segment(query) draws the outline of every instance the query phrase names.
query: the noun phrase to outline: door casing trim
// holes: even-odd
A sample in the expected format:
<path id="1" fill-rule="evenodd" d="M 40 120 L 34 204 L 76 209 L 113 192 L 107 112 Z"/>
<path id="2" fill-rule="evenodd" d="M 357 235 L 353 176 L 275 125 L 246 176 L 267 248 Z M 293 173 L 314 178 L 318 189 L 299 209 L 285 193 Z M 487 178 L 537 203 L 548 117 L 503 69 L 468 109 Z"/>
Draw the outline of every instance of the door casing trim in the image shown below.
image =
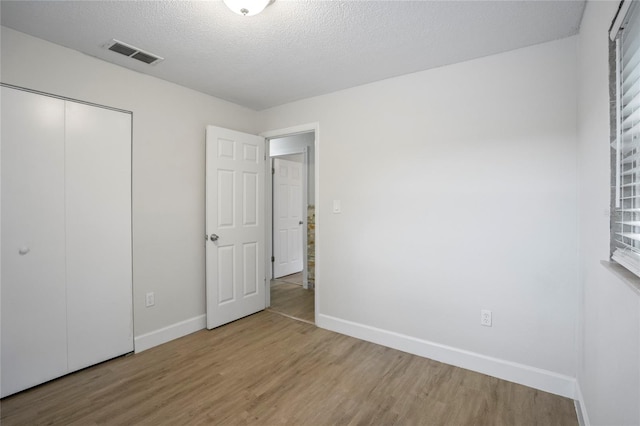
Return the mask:
<path id="1" fill-rule="evenodd" d="M 296 135 L 297 134 L 314 132 L 314 187 L 315 197 L 313 201 L 315 208 L 315 302 L 315 324 L 318 318 L 321 296 L 321 274 L 318 266 L 321 264 L 320 247 L 320 243 L 321 239 L 320 234 L 321 225 L 320 216 L 321 207 L 319 202 L 320 198 L 320 135 L 319 122 L 313 122 L 285 128 L 266 131 L 260 133 L 259 136 L 265 137 L 265 154 L 269 153 L 269 143 L 270 139 Z M 265 167 L 265 173 L 269 173 L 265 176 L 265 224 L 272 224 L 272 198 L 273 194 L 272 181 L 269 175 L 271 172 L 270 167 Z M 272 231 L 271 226 L 265 226 L 265 271 L 271 271 L 271 256 L 273 255 L 272 244 Z M 270 307 L 270 280 L 265 280 L 265 287 L 266 306 Z"/>

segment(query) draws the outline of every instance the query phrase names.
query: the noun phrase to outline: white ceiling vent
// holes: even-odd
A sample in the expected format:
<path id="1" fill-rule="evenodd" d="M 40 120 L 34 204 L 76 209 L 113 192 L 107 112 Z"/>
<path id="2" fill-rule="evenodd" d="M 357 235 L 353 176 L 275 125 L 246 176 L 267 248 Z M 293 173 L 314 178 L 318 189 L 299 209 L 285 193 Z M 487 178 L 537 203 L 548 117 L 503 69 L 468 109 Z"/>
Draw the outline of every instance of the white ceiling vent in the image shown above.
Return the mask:
<path id="1" fill-rule="evenodd" d="M 154 65 L 165 59 L 159 56 L 122 42 L 115 39 L 113 39 L 103 46 L 109 50 L 110 50 L 151 65 Z"/>

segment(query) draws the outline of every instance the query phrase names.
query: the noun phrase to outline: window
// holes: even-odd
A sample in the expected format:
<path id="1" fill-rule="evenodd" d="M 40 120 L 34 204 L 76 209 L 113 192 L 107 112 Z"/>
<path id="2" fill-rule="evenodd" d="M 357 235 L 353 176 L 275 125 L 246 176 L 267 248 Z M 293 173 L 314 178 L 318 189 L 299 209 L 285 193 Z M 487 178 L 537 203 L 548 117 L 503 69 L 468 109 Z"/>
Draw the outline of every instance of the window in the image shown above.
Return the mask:
<path id="1" fill-rule="evenodd" d="M 612 195 L 611 246 L 613 260 L 640 276 L 640 8 L 637 1 L 624 0 L 621 5 L 612 26 L 610 34 L 615 52 L 611 76 L 612 92 L 615 108 L 612 112 Z"/>

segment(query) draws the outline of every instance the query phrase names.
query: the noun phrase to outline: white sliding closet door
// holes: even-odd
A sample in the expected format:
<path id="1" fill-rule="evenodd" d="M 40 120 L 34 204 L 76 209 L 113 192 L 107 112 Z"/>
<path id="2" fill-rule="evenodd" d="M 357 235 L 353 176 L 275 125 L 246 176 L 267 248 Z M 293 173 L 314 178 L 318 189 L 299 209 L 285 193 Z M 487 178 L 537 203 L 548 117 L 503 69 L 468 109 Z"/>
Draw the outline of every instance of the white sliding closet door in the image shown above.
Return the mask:
<path id="1" fill-rule="evenodd" d="M 66 102 L 66 141 L 65 150 L 66 172 L 66 214 L 67 232 L 66 255 L 67 283 L 69 371 L 74 371 L 133 350 L 132 305 L 131 198 L 131 116 L 125 113 L 72 102 Z"/>
<path id="2" fill-rule="evenodd" d="M 133 345 L 131 219 L 131 114 L 14 89 L 2 87 L 1 180 L 1 365 L 0 398 L 63 375 L 132 351 Z"/>
<path id="3" fill-rule="evenodd" d="M 67 373 L 67 341 L 65 279 L 64 176 L 64 101 L 16 90 L 1 88 L 2 131 L 1 236 L 1 280 L 2 284 L 1 305 L 1 345 L 2 397 Z"/>

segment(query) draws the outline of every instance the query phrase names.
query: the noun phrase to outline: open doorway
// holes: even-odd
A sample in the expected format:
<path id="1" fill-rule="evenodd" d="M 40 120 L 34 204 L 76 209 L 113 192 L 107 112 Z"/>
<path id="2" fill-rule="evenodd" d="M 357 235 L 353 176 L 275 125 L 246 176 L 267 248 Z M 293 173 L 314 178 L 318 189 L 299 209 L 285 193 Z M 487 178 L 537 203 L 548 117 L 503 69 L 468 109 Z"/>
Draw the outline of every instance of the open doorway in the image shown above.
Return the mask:
<path id="1" fill-rule="evenodd" d="M 272 171 L 272 210 L 271 237 L 272 245 L 270 295 L 270 310 L 302 321 L 315 323 L 315 154 L 314 150 L 315 132 L 307 132 L 298 134 L 269 139 L 269 153 Z"/>

